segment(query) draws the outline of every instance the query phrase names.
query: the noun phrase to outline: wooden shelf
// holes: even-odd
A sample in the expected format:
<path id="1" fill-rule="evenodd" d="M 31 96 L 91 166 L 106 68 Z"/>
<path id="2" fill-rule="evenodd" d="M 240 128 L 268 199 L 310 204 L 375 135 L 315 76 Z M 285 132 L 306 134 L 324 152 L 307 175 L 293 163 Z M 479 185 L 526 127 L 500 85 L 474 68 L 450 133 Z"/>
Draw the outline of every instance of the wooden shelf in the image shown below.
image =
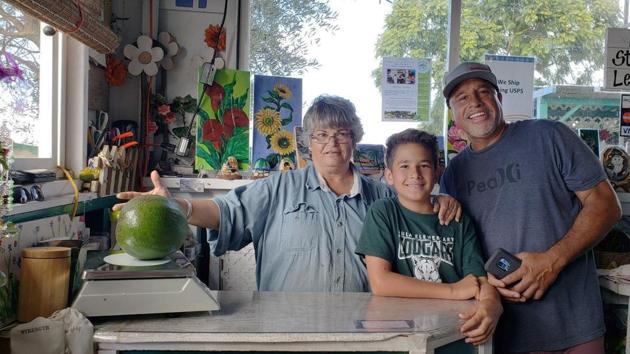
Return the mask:
<path id="1" fill-rule="evenodd" d="M 64 214 L 71 214 L 74 205 L 73 200 L 73 195 L 66 195 L 39 202 L 33 201 L 26 204 L 13 204 L 13 210 L 3 217 L 3 221 L 9 221 L 13 223 L 19 223 Z M 111 208 L 117 201 L 114 195 L 103 197 L 99 197 L 93 193 L 81 193 L 79 199 L 77 211 L 77 215 L 81 215 L 87 212 L 107 208 Z"/>

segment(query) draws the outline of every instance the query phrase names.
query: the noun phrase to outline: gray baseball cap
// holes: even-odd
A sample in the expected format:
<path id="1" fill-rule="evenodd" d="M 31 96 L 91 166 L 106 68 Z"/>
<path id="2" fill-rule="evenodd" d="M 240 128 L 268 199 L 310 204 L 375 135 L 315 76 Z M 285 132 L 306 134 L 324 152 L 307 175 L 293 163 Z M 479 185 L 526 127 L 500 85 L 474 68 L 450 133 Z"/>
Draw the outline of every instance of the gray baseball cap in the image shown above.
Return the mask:
<path id="1" fill-rule="evenodd" d="M 463 62 L 445 74 L 444 81 L 444 86 L 443 93 L 447 103 L 448 104 L 449 99 L 453 90 L 461 83 L 466 80 L 475 78 L 487 81 L 499 92 L 496 76 L 492 72 L 488 65 L 476 62 Z"/>

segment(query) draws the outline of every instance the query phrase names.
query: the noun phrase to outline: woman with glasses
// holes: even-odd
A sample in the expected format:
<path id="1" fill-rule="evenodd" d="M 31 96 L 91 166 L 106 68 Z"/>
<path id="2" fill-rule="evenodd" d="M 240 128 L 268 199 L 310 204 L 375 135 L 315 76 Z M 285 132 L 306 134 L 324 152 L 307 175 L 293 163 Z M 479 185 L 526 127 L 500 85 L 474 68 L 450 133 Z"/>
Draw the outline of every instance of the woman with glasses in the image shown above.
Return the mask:
<path id="1" fill-rule="evenodd" d="M 354 148 L 363 136 L 363 130 L 353 104 L 344 98 L 333 96 L 319 96 L 314 101 L 303 118 L 304 144 L 310 148 L 312 161 L 306 168 L 277 174 L 234 189 L 227 194 L 208 200 L 189 200 L 176 198 L 192 225 L 213 229 L 209 238 L 214 255 L 220 256 L 229 250 L 238 250 L 252 242 L 256 253 L 256 276 L 258 289 L 262 291 L 343 291 L 360 292 L 369 290 L 365 265 L 354 252 L 369 204 L 380 198 L 393 195 L 387 186 L 359 174 L 351 162 Z M 440 196 L 440 221 L 449 221 L 460 214 L 460 205 L 448 196 Z M 153 170 L 151 177 L 155 188 L 148 193 L 170 197 L 168 190 L 161 184 L 157 172 Z M 130 199 L 142 193 L 126 192 L 118 195 L 119 199 Z"/>

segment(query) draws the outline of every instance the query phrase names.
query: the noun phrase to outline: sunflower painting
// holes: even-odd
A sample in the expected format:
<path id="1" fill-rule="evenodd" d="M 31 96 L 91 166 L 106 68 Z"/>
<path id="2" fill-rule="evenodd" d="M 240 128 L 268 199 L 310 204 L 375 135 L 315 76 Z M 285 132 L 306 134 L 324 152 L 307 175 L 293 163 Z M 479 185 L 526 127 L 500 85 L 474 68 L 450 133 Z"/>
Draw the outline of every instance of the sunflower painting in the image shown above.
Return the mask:
<path id="1" fill-rule="evenodd" d="M 199 85 L 199 97 L 203 97 L 200 109 L 197 115 L 196 130 L 196 145 L 195 166 L 196 170 L 219 171 L 229 156 L 234 156 L 239 164 L 239 169 L 244 170 L 249 169 L 249 96 L 250 76 L 249 72 L 226 69 L 216 71 L 212 86 Z"/>
<path id="2" fill-rule="evenodd" d="M 292 128 L 301 124 L 302 79 L 273 76 L 254 75 L 254 123 L 252 160 L 256 162 L 260 157 L 268 161 L 270 168 L 274 169 L 282 158 L 290 158 L 295 165 L 295 155 L 296 143 Z"/>

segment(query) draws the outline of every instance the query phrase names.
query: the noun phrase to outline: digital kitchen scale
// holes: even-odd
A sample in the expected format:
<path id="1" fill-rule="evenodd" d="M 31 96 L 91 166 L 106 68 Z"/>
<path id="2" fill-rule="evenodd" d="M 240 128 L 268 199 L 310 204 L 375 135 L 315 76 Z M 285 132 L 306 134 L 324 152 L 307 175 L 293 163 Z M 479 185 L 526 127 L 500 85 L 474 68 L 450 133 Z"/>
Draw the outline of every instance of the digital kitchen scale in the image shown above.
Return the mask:
<path id="1" fill-rule="evenodd" d="M 145 314 L 209 311 L 218 310 L 219 305 L 211 291 L 196 277 L 194 267 L 181 252 L 177 251 L 168 256 L 170 260 L 164 264 L 146 267 L 134 266 L 122 266 L 105 263 L 99 258 L 100 265 L 91 269 L 87 264 L 82 276 L 83 284 L 72 306 L 88 317 Z"/>

